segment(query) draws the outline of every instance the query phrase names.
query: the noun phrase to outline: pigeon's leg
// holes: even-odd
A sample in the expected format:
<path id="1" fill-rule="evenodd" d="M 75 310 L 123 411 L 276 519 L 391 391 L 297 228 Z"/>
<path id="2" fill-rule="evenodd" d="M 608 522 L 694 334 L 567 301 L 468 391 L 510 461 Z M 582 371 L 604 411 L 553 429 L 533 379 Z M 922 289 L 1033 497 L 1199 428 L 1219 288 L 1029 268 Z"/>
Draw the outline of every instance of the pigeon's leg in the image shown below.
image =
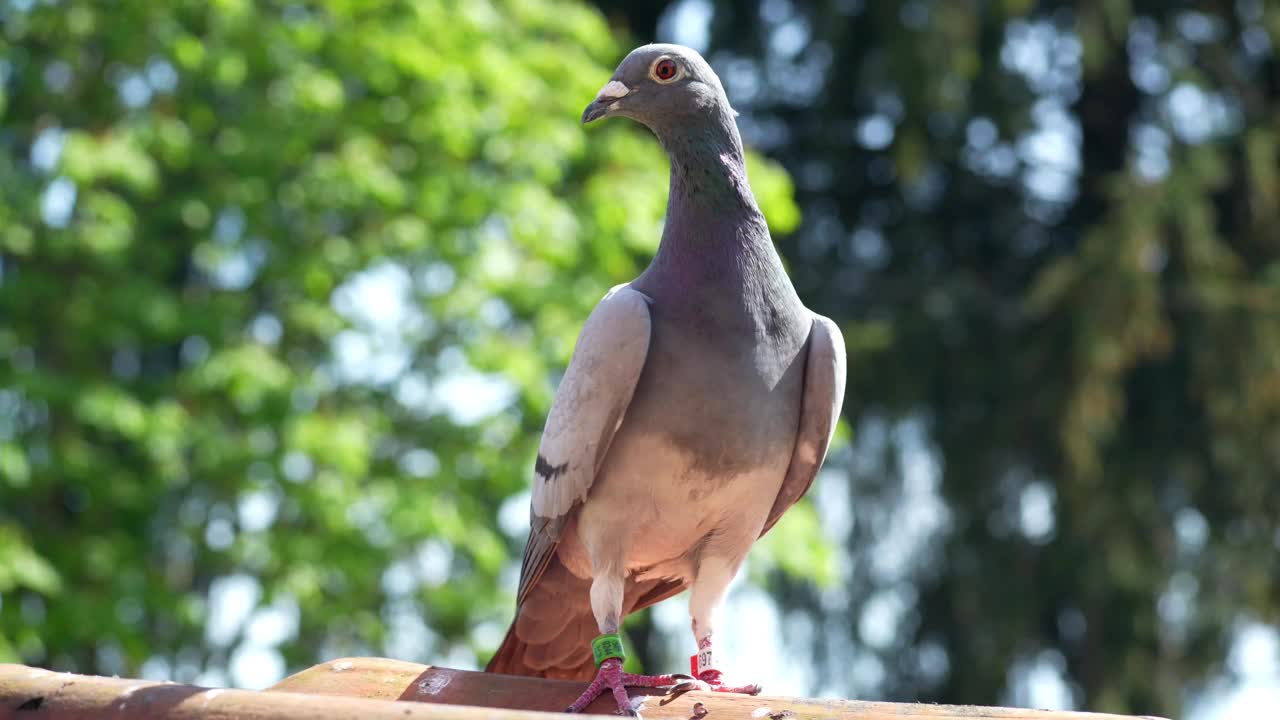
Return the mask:
<path id="1" fill-rule="evenodd" d="M 593 652 L 597 657 L 600 666 L 597 675 L 584 692 L 566 711 L 572 713 L 581 712 L 607 688 L 611 691 L 618 706 L 618 713 L 624 715 L 637 715 L 624 686 L 657 687 L 671 685 L 686 678 L 668 675 L 650 676 L 624 673 L 622 669 L 624 660 L 620 639 L 616 639 L 616 647 L 607 636 L 616 636 L 620 624 L 625 582 L 621 573 L 614 571 L 612 567 L 601 568 L 597 566 L 593 570 L 594 576 L 591 589 L 591 604 L 602 636 L 593 643 Z M 613 655 L 600 660 L 603 655 Z"/>
<path id="2" fill-rule="evenodd" d="M 743 693 L 754 695 L 761 691 L 760 685 L 754 683 L 742 685 L 731 685 L 724 683 L 722 672 L 715 668 L 712 647 L 715 617 L 723 603 L 729 585 L 741 564 L 742 559 L 732 560 L 710 556 L 701 559 L 691 588 L 690 609 L 692 630 L 698 647 L 695 669 L 697 680 L 692 686 L 699 689 L 723 692 Z"/>

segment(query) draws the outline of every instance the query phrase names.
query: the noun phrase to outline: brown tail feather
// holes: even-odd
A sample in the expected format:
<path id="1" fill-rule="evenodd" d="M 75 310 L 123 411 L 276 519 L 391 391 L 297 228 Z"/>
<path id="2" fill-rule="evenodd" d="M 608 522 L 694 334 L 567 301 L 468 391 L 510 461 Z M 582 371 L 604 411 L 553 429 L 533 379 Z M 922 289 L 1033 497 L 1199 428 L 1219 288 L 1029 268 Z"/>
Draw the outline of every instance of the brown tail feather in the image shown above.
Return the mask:
<path id="1" fill-rule="evenodd" d="M 497 652 L 486 667 L 486 672 L 589 681 L 596 674 L 589 643 L 599 630 L 589 603 L 590 582 L 572 575 L 554 558 L 543 575 L 518 609 L 516 617 Z M 624 616 L 681 592 L 685 586 L 678 578 L 627 584 Z"/>
<path id="2" fill-rule="evenodd" d="M 576 680 L 590 680 L 595 675 L 594 663 L 588 646 L 576 663 L 569 662 L 556 666 L 538 666 L 529 662 L 534 649 L 546 649 L 548 646 L 532 646 L 517 638 L 514 625 L 508 631 L 501 646 L 485 668 L 486 672 L 493 673 Z"/>

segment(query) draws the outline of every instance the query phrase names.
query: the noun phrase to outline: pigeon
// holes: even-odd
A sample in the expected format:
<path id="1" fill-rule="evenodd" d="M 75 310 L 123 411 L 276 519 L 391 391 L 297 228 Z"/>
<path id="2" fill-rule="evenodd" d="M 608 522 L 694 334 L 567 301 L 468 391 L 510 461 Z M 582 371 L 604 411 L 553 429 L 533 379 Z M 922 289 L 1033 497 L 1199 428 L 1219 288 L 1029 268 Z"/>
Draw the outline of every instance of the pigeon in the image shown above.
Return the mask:
<path id="1" fill-rule="evenodd" d="M 675 684 L 706 690 L 759 693 L 759 685 L 726 683 L 712 652 L 718 611 L 751 546 L 807 491 L 824 460 L 842 407 L 846 376 L 844 341 L 836 323 L 805 308 L 785 271 L 747 180 L 744 152 L 735 117 L 718 76 L 696 50 L 673 44 L 648 44 L 631 51 L 582 114 L 583 124 L 618 115 L 648 126 L 670 158 L 670 192 L 660 246 L 648 267 L 632 282 L 612 287 L 587 317 L 547 418 L 534 468 L 530 533 L 523 555 L 515 619 L 487 668 L 489 672 L 592 681 L 568 712 L 579 712 L 606 690 L 611 691 L 621 714 L 634 714 L 626 686 L 663 687 Z M 625 616 L 687 590 L 696 655 L 690 659 L 694 675 L 635 675 L 621 671 L 626 653 L 618 633 Z"/>

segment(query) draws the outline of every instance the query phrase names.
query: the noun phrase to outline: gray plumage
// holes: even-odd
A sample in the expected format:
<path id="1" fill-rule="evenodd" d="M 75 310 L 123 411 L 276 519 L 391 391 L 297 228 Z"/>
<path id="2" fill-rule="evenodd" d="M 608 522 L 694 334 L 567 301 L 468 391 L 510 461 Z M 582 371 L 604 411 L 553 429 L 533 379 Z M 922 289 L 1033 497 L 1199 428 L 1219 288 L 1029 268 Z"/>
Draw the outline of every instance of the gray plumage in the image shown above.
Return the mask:
<path id="1" fill-rule="evenodd" d="M 787 276 L 750 189 L 734 113 L 714 72 L 695 51 L 675 45 L 648 45 L 631 52 L 583 115 L 583 123 L 614 114 L 637 120 L 653 130 L 671 161 L 669 204 L 660 248 L 648 268 L 632 283 L 613 288 L 588 317 L 546 423 L 535 470 L 530 533 L 522 567 L 516 618 L 489 671 L 589 680 L 594 672 L 589 643 L 596 634 L 615 631 L 625 615 L 691 587 L 690 612 L 696 641 L 713 633 L 713 615 L 752 544 L 807 490 L 823 460 L 842 401 L 845 378 L 844 344 L 836 324 L 805 309 Z"/>

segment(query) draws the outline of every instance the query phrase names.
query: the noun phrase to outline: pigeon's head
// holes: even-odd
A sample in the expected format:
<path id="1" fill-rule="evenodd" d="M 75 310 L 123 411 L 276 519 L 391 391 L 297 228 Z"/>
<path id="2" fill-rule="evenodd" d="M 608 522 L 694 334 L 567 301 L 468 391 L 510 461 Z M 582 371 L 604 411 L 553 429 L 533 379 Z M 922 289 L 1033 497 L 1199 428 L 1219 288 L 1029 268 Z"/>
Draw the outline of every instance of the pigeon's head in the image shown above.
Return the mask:
<path id="1" fill-rule="evenodd" d="M 705 127 L 709 124 L 733 124 L 734 111 L 730 108 L 719 78 L 697 51 L 687 47 L 671 44 L 648 44 L 635 49 L 622 61 L 609 81 L 586 108 L 582 116 L 583 124 L 605 117 L 616 116 L 628 117 L 647 126 L 662 138 L 683 128 Z"/>

